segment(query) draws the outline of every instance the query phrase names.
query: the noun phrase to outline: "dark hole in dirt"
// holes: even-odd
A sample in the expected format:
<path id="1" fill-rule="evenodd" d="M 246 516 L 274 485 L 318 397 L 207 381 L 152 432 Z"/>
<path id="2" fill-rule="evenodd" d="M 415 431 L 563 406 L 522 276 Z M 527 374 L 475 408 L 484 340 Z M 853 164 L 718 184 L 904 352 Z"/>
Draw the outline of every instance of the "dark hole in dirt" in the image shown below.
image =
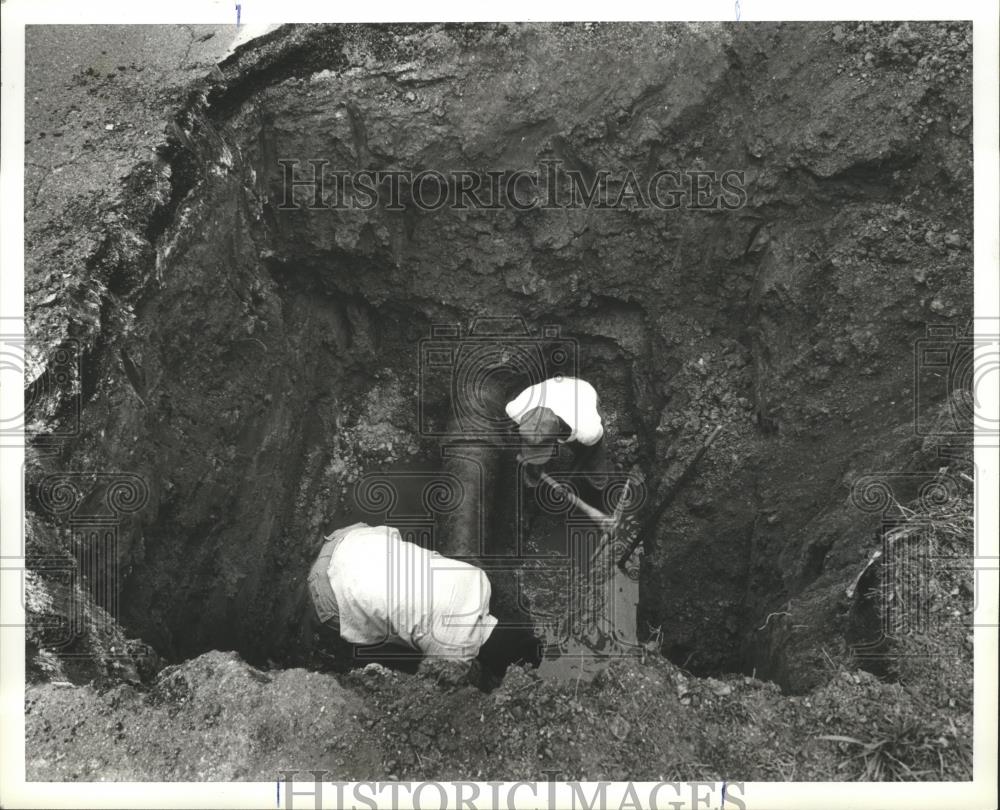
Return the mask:
<path id="1" fill-rule="evenodd" d="M 890 642 L 884 635 L 884 608 L 882 598 L 883 584 L 883 573 L 874 566 L 859 579 L 855 596 L 850 608 L 850 631 L 846 636 L 846 640 L 851 646 L 856 660 L 860 667 L 883 679 L 890 680 L 894 678 L 889 666 Z"/>

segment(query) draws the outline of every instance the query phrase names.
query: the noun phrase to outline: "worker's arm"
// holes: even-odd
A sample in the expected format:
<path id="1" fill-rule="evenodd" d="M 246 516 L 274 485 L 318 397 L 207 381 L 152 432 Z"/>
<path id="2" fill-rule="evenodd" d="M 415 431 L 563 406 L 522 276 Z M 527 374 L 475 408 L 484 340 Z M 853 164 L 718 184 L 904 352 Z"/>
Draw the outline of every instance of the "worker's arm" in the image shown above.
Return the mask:
<path id="1" fill-rule="evenodd" d="M 525 663 L 535 667 L 540 665 L 542 658 L 542 642 L 531 629 L 509 625 L 506 621 L 497 624 L 481 647 L 477 659 L 500 677 L 510 664 Z"/>
<path id="2" fill-rule="evenodd" d="M 524 480 L 527 485 L 531 487 L 536 487 L 541 483 L 544 466 L 525 462 L 523 455 L 518 453 L 517 457 Z"/>

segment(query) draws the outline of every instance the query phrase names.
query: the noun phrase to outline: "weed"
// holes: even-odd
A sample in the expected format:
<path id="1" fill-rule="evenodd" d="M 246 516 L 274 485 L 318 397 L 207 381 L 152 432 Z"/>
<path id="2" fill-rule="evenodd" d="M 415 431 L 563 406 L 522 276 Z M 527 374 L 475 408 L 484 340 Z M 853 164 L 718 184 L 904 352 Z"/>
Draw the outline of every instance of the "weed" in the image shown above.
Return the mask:
<path id="1" fill-rule="evenodd" d="M 933 723 L 931 719 L 924 719 L 897 711 L 895 715 L 879 722 L 875 738 L 868 743 L 853 737 L 838 735 L 819 735 L 819 739 L 836 742 L 849 747 L 852 751 L 849 756 L 838 764 L 838 769 L 852 767 L 851 778 L 868 781 L 939 781 L 958 778 L 971 778 L 971 745 L 951 722 L 946 730 Z"/>

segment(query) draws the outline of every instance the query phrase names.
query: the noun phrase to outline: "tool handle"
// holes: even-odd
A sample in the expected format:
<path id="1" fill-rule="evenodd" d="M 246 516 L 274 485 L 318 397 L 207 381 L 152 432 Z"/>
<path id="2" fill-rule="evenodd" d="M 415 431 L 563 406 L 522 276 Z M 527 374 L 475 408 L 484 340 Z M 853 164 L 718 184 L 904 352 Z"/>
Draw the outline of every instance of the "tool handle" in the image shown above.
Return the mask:
<path id="1" fill-rule="evenodd" d="M 605 514 L 599 510 L 589 505 L 565 486 L 554 479 L 543 471 L 540 475 L 540 480 L 544 483 L 558 491 L 561 491 L 568 501 L 583 512 L 589 517 L 603 525 L 613 523 L 613 518 Z"/>

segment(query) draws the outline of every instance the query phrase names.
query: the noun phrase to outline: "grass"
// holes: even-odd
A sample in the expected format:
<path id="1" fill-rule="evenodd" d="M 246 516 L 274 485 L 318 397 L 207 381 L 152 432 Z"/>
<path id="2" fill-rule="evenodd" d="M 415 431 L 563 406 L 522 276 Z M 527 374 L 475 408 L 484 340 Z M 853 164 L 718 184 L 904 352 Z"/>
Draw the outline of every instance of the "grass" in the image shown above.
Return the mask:
<path id="1" fill-rule="evenodd" d="M 907 506 L 896 503 L 897 521 L 886 533 L 881 568 L 881 586 L 870 594 L 877 602 L 887 645 L 884 655 L 890 679 L 898 682 L 912 701 L 879 717 L 871 734 L 823 735 L 818 738 L 837 742 L 848 755 L 839 765 L 837 770 L 849 769 L 852 778 L 874 781 L 953 780 L 971 778 L 972 748 L 972 651 L 971 642 L 974 587 L 972 560 L 974 553 L 973 486 L 968 476 L 942 478 L 942 487 Z"/>
<path id="2" fill-rule="evenodd" d="M 840 735 L 821 735 L 817 738 L 839 743 L 847 747 L 849 756 L 838 764 L 839 771 L 849 767 L 851 779 L 867 781 L 935 781 L 972 779 L 971 766 L 972 746 L 968 738 L 958 730 L 952 721 L 946 730 L 931 719 L 925 719 L 897 710 L 893 717 L 880 722 L 873 738 L 866 742 L 853 737 Z"/>

